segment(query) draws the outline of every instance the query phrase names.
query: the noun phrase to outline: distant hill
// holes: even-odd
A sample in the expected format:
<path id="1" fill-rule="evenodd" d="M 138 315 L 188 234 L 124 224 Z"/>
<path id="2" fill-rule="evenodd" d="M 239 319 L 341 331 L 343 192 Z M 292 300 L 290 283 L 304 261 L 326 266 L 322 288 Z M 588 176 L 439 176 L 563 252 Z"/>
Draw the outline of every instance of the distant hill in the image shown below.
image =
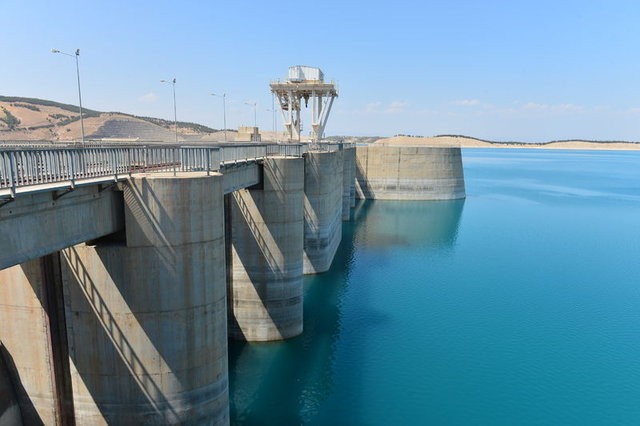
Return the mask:
<path id="1" fill-rule="evenodd" d="M 0 96 L 0 141 L 26 140 L 68 141 L 80 139 L 81 135 L 79 110 L 77 106 L 41 99 L 20 97 Z M 83 108 L 85 139 L 129 139 L 144 141 L 164 141 L 171 142 L 175 140 L 175 129 L 173 121 L 150 117 L 142 117 L 119 112 L 101 112 Z M 190 141 L 203 139 L 216 140 L 222 132 L 197 123 L 178 121 L 178 136 L 180 141 Z M 228 131 L 232 141 L 234 132 Z"/>
<path id="2" fill-rule="evenodd" d="M 559 140 L 533 143 L 513 141 L 493 141 L 462 135 L 447 135 L 425 136 L 399 134 L 392 137 L 360 136 L 333 136 L 326 138 L 331 141 L 341 141 L 364 145 L 424 146 L 437 147 L 486 148 L 504 148 L 579 149 L 622 150 L 640 150 L 640 143 L 636 142 L 624 141 L 572 140 Z"/>
<path id="3" fill-rule="evenodd" d="M 560 140 L 535 143 L 517 142 L 513 141 L 505 142 L 490 141 L 463 135 L 441 135 L 426 137 L 422 136 L 402 135 L 397 135 L 390 138 L 382 138 L 375 141 L 374 144 L 379 145 L 412 146 L 452 147 L 473 148 L 531 148 L 554 149 L 589 149 L 612 150 L 640 150 L 640 143 L 625 141 L 606 141 L 584 140 Z"/>

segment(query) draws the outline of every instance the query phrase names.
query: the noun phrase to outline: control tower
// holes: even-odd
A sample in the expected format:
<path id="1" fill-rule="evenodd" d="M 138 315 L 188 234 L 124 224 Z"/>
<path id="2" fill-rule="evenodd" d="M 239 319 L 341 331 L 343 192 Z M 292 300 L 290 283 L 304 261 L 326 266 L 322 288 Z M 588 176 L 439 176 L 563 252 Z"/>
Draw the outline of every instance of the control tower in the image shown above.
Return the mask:
<path id="1" fill-rule="evenodd" d="M 311 117 L 312 139 L 316 143 L 322 139 L 327 120 L 334 100 L 338 95 L 334 82 L 325 83 L 323 73 L 319 68 L 299 65 L 289 67 L 288 78 L 285 82 L 276 81 L 270 84 L 271 92 L 277 96 L 283 117 L 283 122 L 290 141 L 296 140 L 300 142 L 301 132 L 301 104 L 304 99 L 304 105 L 307 109 L 311 100 Z"/>

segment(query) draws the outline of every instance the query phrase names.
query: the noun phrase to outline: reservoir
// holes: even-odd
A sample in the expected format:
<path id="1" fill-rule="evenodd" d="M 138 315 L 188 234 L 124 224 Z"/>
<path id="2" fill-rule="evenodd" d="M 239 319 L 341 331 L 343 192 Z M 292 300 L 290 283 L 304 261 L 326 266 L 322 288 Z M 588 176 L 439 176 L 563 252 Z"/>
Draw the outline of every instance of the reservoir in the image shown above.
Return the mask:
<path id="1" fill-rule="evenodd" d="M 232 424 L 379 424 L 640 424 L 640 165 L 640 152 L 592 151 L 465 149 L 463 155 L 467 200 L 439 202 L 374 200 L 358 203 L 351 222 L 344 222 L 342 241 L 329 272 L 305 277 L 304 334 L 287 341 L 264 344 L 230 342 L 229 367 Z"/>

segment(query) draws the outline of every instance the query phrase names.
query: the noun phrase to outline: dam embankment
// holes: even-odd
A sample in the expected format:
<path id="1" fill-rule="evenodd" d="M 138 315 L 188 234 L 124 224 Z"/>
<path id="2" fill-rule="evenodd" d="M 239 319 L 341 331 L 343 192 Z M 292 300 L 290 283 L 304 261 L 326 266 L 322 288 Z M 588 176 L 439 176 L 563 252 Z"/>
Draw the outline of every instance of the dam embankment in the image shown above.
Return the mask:
<path id="1" fill-rule="evenodd" d="M 367 147 L 356 147 L 356 196 L 361 199 L 404 200 L 444 200 L 465 198 L 465 186 L 461 152 L 461 148 L 382 146 L 371 145 Z"/>
<path id="2" fill-rule="evenodd" d="M 20 195 L 0 213 L 0 252 L 0 325 L 0 342 L 11 365 L 7 372 L 0 371 L 0 392 L 5 392 L 11 382 L 24 424 L 65 424 L 66 418 L 79 424 L 176 423 L 225 425 L 229 423 L 227 342 L 229 338 L 252 342 L 283 340 L 303 333 L 303 274 L 326 272 L 332 265 L 342 238 L 342 221 L 350 219 L 356 196 L 390 200 L 445 200 L 465 197 L 460 149 L 415 147 L 357 147 L 333 144 L 294 155 L 267 156 L 231 163 L 212 171 L 130 173 L 116 183 L 89 183 L 74 190 Z M 3 411 L 15 414 L 12 402 Z"/>

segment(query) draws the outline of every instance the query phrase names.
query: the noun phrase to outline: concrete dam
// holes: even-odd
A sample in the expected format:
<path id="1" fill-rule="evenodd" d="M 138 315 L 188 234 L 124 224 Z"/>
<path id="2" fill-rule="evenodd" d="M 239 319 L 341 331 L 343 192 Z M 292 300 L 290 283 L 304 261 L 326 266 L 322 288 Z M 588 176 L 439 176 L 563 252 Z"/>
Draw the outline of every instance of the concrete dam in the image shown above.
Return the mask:
<path id="1" fill-rule="evenodd" d="M 257 342 L 284 340 L 303 333 L 303 275 L 327 272 L 342 238 L 342 222 L 350 220 L 357 198 L 393 200 L 440 200 L 466 197 L 460 148 L 356 146 L 348 144 L 261 144 L 255 143 L 197 147 L 143 146 L 40 148 L 0 148 L 0 424 L 229 424 L 228 338 Z"/>

